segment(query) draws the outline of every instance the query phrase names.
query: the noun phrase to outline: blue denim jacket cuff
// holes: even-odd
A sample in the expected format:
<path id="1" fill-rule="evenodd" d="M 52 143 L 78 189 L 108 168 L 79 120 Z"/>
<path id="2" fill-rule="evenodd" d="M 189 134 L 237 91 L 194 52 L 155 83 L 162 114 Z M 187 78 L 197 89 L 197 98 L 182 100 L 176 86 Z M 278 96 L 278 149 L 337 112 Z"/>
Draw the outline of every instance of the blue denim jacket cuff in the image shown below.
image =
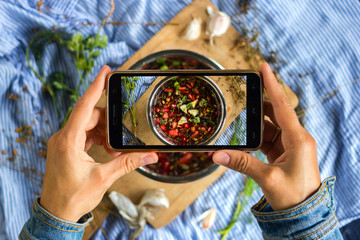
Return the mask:
<path id="1" fill-rule="evenodd" d="M 85 227 L 89 224 L 93 217 L 92 213 L 85 214 L 77 223 L 69 222 L 61 219 L 54 216 L 43 208 L 39 203 L 39 198 L 34 201 L 30 218 L 25 224 L 19 236 L 20 239 L 81 239 L 83 235 Z"/>
<path id="2" fill-rule="evenodd" d="M 309 239 L 317 239 L 329 234 L 332 230 L 337 229 L 337 219 L 335 215 L 334 190 L 335 177 L 330 177 L 323 181 L 318 191 L 304 202 L 290 209 L 279 211 L 274 211 L 264 197 L 255 205 L 253 206 L 251 210 L 258 222 L 260 227 L 262 230 L 264 239 L 300 239 L 304 240 Z"/>

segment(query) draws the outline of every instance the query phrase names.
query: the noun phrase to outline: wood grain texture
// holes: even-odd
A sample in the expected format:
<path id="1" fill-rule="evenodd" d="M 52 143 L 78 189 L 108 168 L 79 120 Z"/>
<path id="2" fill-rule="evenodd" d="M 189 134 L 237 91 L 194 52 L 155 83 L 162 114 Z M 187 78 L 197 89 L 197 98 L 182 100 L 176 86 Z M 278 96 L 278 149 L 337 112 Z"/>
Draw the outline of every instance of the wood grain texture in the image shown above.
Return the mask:
<path id="1" fill-rule="evenodd" d="M 253 68 L 257 69 L 263 59 L 250 63 L 245 60 L 246 52 L 245 48 L 239 48 L 235 47 L 240 35 L 232 25 L 222 37 L 215 37 L 213 46 L 209 46 L 209 38 L 205 33 L 205 23 L 207 18 L 206 7 L 211 6 L 216 9 L 208 0 L 195 0 L 184 9 L 169 22 L 174 23 L 178 25 L 166 25 L 138 51 L 126 62 L 119 68 L 123 70 L 129 69 L 135 62 L 151 53 L 168 49 L 183 49 L 197 52 L 211 58 L 219 63 L 227 69 L 248 69 Z M 198 197 L 202 192 L 224 173 L 225 167 L 218 170 L 205 178 L 191 183 L 181 184 L 170 184 L 158 182 L 149 179 L 134 171 L 120 178 L 110 187 L 109 191 L 115 190 L 129 197 L 133 202 L 138 203 L 142 195 L 147 189 L 160 188 L 164 188 L 166 194 L 170 201 L 170 208 L 162 210 L 155 214 L 155 219 L 148 222 L 155 228 L 159 228 L 166 225 L 170 222 Z M 111 210 L 116 214 L 116 211 L 106 195 L 97 208 L 93 211 L 95 218 L 85 230 L 84 239 L 88 239 L 100 227 L 102 222 Z M 201 17 L 203 21 L 202 32 L 198 40 L 192 41 L 188 41 L 181 38 L 180 35 L 192 19 L 192 17 Z M 106 162 L 111 160 L 102 147 L 94 146 L 89 150 L 89 154 L 98 162 Z M 298 99 L 294 93 L 283 83 L 283 87 L 291 103 L 295 108 L 298 104 Z M 105 97 L 103 96 L 99 101 L 98 106 L 105 107 Z"/>

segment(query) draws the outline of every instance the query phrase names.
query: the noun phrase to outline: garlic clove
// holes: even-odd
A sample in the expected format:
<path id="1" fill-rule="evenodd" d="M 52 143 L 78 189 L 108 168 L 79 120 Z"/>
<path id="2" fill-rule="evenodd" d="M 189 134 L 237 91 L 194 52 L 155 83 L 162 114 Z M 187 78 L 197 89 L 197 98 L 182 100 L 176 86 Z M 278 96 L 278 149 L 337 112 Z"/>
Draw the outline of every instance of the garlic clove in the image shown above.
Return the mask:
<path id="1" fill-rule="evenodd" d="M 197 221 L 201 221 L 202 219 L 201 226 L 202 228 L 207 229 L 211 227 L 214 223 L 216 218 L 217 210 L 216 208 L 212 208 L 206 211 L 197 218 Z"/>
<path id="2" fill-rule="evenodd" d="M 213 37 L 222 35 L 226 32 L 230 25 L 231 21 L 230 17 L 225 13 L 220 11 L 215 13 L 211 7 L 208 7 L 207 10 L 209 16 L 207 20 L 206 34 L 210 36 L 210 45 L 213 45 Z"/>
<path id="3" fill-rule="evenodd" d="M 164 192 L 164 189 L 150 189 L 152 190 L 147 190 L 143 196 L 139 205 L 140 206 L 149 205 L 153 207 L 165 208 L 169 208 L 169 201 Z"/>
<path id="4" fill-rule="evenodd" d="M 138 212 L 137 207 L 133 204 L 131 200 L 122 194 L 115 191 L 113 191 L 108 195 L 113 204 L 114 204 L 119 211 L 122 216 L 125 213 L 129 218 L 136 219 L 138 216 Z"/>
<path id="5" fill-rule="evenodd" d="M 181 35 L 181 39 L 182 38 L 186 40 L 193 40 L 197 39 L 200 35 L 201 31 L 201 25 L 202 21 L 201 18 L 194 18 L 188 25 L 185 30 Z"/>
<path id="6" fill-rule="evenodd" d="M 207 6 L 207 9 L 206 9 L 209 16 L 213 14 L 214 12 L 213 8 L 211 6 Z"/>

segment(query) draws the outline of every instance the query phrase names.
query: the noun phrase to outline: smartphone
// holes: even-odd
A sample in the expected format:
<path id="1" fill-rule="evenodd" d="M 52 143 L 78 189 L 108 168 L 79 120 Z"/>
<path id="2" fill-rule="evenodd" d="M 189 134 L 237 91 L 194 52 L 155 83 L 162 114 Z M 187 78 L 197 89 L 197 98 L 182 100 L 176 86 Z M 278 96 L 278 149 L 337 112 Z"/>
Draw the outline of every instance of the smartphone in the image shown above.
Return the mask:
<path id="1" fill-rule="evenodd" d="M 114 151 L 128 152 L 133 151 L 169 151 L 173 152 L 194 151 L 215 151 L 221 149 L 234 149 L 250 151 L 256 150 L 261 146 L 263 130 L 263 84 L 259 73 L 252 70 L 175 70 L 157 71 L 147 70 L 137 71 L 112 71 L 107 77 L 106 93 L 107 97 L 106 117 L 107 127 L 107 146 Z"/>

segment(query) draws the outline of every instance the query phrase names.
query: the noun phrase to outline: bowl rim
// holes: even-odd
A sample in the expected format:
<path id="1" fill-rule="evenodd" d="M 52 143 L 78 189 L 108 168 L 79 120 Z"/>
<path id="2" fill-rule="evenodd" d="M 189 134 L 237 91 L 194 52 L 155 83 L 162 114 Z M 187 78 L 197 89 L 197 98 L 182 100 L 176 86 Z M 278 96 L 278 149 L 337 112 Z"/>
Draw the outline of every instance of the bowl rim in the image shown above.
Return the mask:
<path id="1" fill-rule="evenodd" d="M 219 109 L 220 113 L 220 119 L 219 119 L 214 133 L 210 136 L 204 141 L 198 145 L 204 145 L 208 144 L 218 137 L 224 126 L 226 119 L 226 103 L 223 94 L 221 90 L 213 80 L 206 76 L 196 77 L 205 81 L 203 84 L 209 87 L 216 95 L 217 100 L 220 105 Z M 167 76 L 158 83 L 154 88 L 149 96 L 147 103 L 146 110 L 146 114 L 148 123 L 151 129 L 154 134 L 159 140 L 165 144 L 174 145 L 178 144 L 173 143 L 162 136 L 162 134 L 158 131 L 156 126 L 153 122 L 151 109 L 153 106 L 156 98 L 159 93 L 161 93 L 161 87 L 168 82 L 173 80 L 173 78 L 178 76 Z"/>
<path id="2" fill-rule="evenodd" d="M 220 70 L 225 69 L 223 66 L 214 60 L 201 54 L 189 50 L 181 49 L 170 49 L 166 50 L 162 50 L 157 52 L 151 53 L 148 55 L 140 59 L 131 66 L 130 65 L 129 70 L 141 70 L 142 66 L 147 64 L 152 61 L 156 58 L 161 56 L 162 57 L 166 57 L 174 55 L 180 55 L 186 57 L 191 57 L 208 65 L 214 69 Z"/>
<path id="3" fill-rule="evenodd" d="M 156 173 L 144 167 L 137 168 L 136 171 L 145 176 L 153 180 L 154 180 L 166 183 L 183 183 L 192 182 L 200 179 L 209 175 L 217 170 L 217 169 L 221 166 L 214 163 L 207 167 L 201 170 L 202 171 L 195 172 L 192 174 L 180 176 L 173 176 L 161 174 Z"/>

